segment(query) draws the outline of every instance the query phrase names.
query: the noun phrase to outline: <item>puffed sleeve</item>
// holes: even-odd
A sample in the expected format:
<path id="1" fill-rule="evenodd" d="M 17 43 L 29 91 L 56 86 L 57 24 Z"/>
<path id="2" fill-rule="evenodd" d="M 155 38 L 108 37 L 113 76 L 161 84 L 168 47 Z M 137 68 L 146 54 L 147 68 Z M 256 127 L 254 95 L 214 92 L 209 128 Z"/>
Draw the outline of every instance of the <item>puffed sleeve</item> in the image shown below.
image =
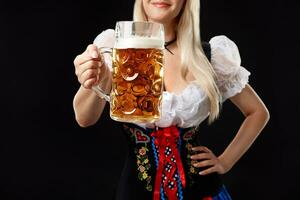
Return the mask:
<path id="1" fill-rule="evenodd" d="M 93 44 L 97 46 L 98 48 L 102 47 L 106 47 L 113 48 L 115 41 L 115 34 L 113 29 L 107 29 L 103 31 L 94 39 Z M 110 55 L 109 54 L 104 54 L 103 56 L 106 64 L 109 68 L 111 72 L 112 70 L 112 60 Z"/>
<path id="2" fill-rule="evenodd" d="M 217 77 L 216 83 L 222 95 L 222 100 L 223 102 L 229 98 L 241 92 L 248 82 L 251 73 L 242 66 L 241 65 L 241 60 L 238 48 L 236 44 L 231 40 L 227 37 L 223 35 L 216 36 L 211 38 L 209 42 L 211 46 L 211 62 L 212 66 L 216 73 Z"/>

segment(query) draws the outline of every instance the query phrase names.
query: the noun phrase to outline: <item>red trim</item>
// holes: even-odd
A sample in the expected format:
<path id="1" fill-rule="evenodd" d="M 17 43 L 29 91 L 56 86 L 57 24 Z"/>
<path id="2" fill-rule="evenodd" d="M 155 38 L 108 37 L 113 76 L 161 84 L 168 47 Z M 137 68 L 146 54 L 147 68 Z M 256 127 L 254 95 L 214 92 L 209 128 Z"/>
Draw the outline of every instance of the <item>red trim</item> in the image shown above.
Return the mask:
<path id="1" fill-rule="evenodd" d="M 156 173 L 155 186 L 153 200 L 160 200 L 160 187 L 162 183 L 162 174 L 165 167 L 165 164 L 170 161 L 170 156 L 165 156 L 164 152 L 167 146 L 170 147 L 173 154 L 175 156 L 176 162 L 177 167 L 173 167 L 169 174 L 168 172 L 167 180 L 171 180 L 172 180 L 172 176 L 176 173 L 176 169 L 178 169 L 180 180 L 181 178 L 182 187 L 185 188 L 186 184 L 186 182 L 183 165 L 181 159 L 177 146 L 178 139 L 180 136 L 180 134 L 176 126 L 170 126 L 172 127 L 167 127 L 156 131 L 151 133 L 151 137 L 152 136 L 156 137 L 155 138 L 154 144 L 158 146 L 159 154 L 159 159 L 158 168 Z M 168 198 L 168 199 L 172 200 L 176 200 L 177 198 L 176 193 L 178 188 L 173 190 L 170 190 L 167 185 L 167 181 L 163 184 L 164 191 L 165 191 Z"/>

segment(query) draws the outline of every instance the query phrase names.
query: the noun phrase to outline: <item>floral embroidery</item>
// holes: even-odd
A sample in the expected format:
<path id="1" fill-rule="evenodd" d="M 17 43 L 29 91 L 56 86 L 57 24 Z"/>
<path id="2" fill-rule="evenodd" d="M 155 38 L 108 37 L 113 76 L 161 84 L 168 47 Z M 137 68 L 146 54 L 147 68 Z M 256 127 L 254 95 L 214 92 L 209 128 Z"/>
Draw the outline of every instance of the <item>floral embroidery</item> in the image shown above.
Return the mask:
<path id="1" fill-rule="evenodd" d="M 142 156 L 146 154 L 146 152 L 145 148 L 141 148 L 139 151 L 139 154 Z"/>
<path id="2" fill-rule="evenodd" d="M 192 165 L 190 168 L 190 172 L 193 173 L 195 172 L 195 169 Z"/>
<path id="3" fill-rule="evenodd" d="M 191 187 L 194 183 L 195 182 L 193 176 L 196 174 L 198 174 L 198 170 L 192 165 L 196 162 L 197 162 L 196 160 L 192 160 L 190 157 L 192 154 L 192 149 L 193 145 L 188 142 L 187 142 L 185 146 L 187 150 L 187 164 L 189 168 L 188 174 L 190 181 L 190 185 Z"/>
<path id="4" fill-rule="evenodd" d="M 183 140 L 187 141 L 192 140 L 195 132 L 195 129 L 190 129 L 192 130 L 188 130 L 185 134 L 184 132 L 183 139 Z"/>
<path id="5" fill-rule="evenodd" d="M 148 191 L 152 191 L 153 187 L 152 189 L 151 180 L 151 176 L 147 173 L 151 166 L 150 162 L 149 164 L 149 159 L 147 153 L 150 150 L 145 146 L 144 146 L 140 148 L 135 148 L 135 152 L 137 157 L 137 164 L 138 176 L 139 180 L 147 182 L 146 183 L 146 188 Z"/>
<path id="6" fill-rule="evenodd" d="M 138 127 L 133 126 L 130 124 L 125 124 L 124 122 L 123 127 L 124 129 L 128 135 L 130 139 L 134 145 L 134 152 L 136 156 L 137 172 L 137 178 L 141 181 L 145 183 L 145 186 L 146 190 L 151 191 L 153 190 L 153 186 L 151 184 L 152 178 L 150 172 L 151 165 L 150 162 L 148 154 L 149 152 L 148 146 L 150 143 L 150 138 L 143 129 L 139 129 Z"/>

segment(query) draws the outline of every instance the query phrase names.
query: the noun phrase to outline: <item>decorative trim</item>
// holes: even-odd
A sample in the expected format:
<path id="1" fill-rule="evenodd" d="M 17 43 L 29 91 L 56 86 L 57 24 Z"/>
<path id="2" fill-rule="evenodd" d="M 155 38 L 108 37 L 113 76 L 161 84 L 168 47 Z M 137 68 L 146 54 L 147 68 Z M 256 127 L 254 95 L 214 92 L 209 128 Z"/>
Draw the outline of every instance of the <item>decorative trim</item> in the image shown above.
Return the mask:
<path id="1" fill-rule="evenodd" d="M 137 148 L 136 147 L 134 151 L 136 155 L 137 159 L 137 163 L 138 179 L 142 181 L 145 181 L 146 185 L 146 190 L 151 191 L 153 190 L 153 188 L 151 184 L 151 181 L 152 177 L 150 176 L 148 172 L 151 166 L 150 161 L 148 157 L 147 152 L 149 152 L 149 150 L 146 145 L 143 147 Z"/>
<path id="2" fill-rule="evenodd" d="M 135 141 L 137 144 L 140 143 L 146 143 L 150 142 L 150 137 L 142 132 L 140 129 L 136 128 L 135 127 L 133 133 L 135 137 Z"/>

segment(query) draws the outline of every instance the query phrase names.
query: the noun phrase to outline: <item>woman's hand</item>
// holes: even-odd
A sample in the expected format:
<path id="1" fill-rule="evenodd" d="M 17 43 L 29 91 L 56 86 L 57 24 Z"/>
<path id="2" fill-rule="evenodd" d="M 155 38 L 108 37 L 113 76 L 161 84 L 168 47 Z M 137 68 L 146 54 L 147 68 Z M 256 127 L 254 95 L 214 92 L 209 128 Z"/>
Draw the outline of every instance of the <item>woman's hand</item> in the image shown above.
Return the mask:
<path id="1" fill-rule="evenodd" d="M 75 74 L 77 75 L 78 80 L 83 87 L 87 89 L 91 89 L 92 87 L 93 86 L 99 84 L 101 80 L 103 80 L 107 75 L 109 71 L 104 63 L 102 59 L 102 56 L 100 55 L 96 46 L 91 44 L 87 47 L 86 51 L 76 57 L 74 61 L 75 70 Z"/>
<path id="2" fill-rule="evenodd" d="M 216 172 L 219 174 L 224 174 L 231 169 L 226 165 L 224 160 L 220 157 L 219 158 L 215 156 L 213 152 L 211 150 L 204 146 L 198 146 L 192 148 L 192 151 L 199 152 L 191 156 L 192 162 L 194 167 L 198 168 L 203 167 L 207 168 L 199 173 L 201 175 L 205 175 L 210 174 L 214 172 Z M 197 161 L 200 160 L 202 161 Z"/>

